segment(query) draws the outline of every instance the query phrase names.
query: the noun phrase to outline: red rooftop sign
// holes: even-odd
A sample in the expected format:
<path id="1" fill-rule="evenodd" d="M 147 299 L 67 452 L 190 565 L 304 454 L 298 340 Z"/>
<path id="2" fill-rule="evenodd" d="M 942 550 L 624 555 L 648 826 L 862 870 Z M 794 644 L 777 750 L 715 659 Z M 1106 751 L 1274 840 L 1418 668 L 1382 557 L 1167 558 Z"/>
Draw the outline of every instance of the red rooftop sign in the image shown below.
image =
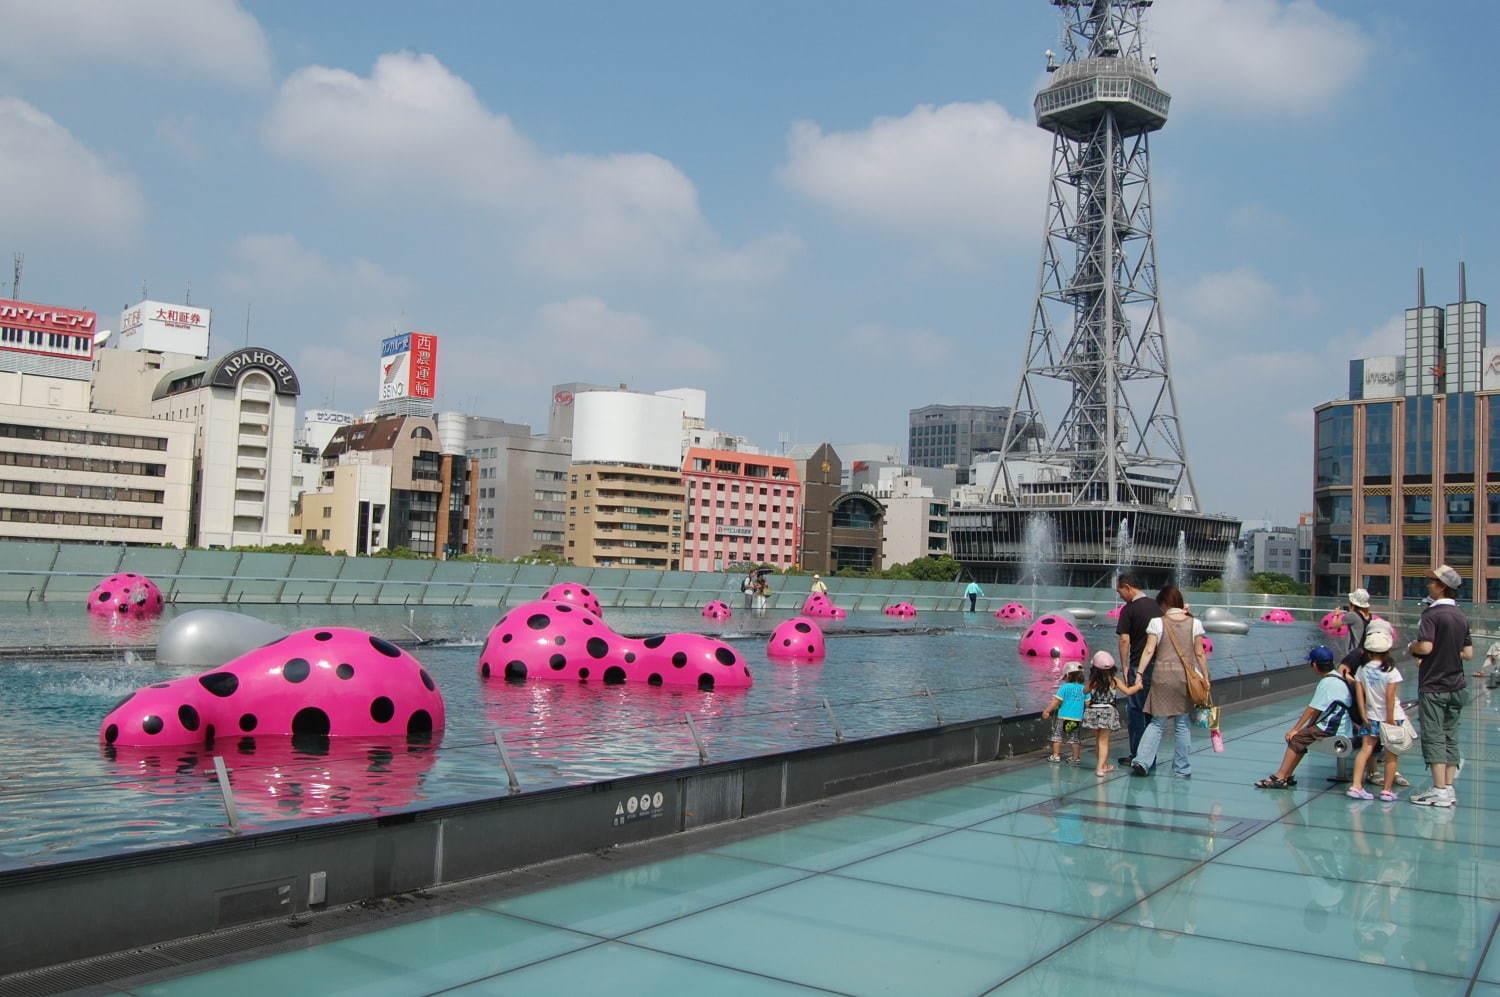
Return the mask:
<path id="1" fill-rule="evenodd" d="M 4 299 L 0 299 L 0 325 L 36 331 L 93 335 L 96 322 L 96 312 Z"/>

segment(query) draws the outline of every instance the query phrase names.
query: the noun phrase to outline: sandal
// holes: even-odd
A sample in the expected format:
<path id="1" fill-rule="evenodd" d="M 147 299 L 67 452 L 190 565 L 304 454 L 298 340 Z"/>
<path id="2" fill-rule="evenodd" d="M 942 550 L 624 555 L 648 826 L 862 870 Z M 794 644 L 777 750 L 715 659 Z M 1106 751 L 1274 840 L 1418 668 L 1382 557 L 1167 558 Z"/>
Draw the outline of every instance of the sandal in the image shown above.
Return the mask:
<path id="1" fill-rule="evenodd" d="M 1262 788 L 1283 789 L 1290 788 L 1295 784 L 1292 781 L 1283 779 L 1274 774 L 1254 783 L 1255 787 Z"/>

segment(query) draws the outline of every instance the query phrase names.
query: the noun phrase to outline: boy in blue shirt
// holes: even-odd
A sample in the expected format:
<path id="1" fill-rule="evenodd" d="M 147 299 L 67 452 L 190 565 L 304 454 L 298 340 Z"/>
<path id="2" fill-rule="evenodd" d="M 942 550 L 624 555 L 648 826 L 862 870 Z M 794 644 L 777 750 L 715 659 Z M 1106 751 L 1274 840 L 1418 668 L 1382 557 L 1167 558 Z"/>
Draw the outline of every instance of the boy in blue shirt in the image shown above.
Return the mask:
<path id="1" fill-rule="evenodd" d="M 1082 757 L 1081 728 L 1087 701 L 1084 680 L 1083 666 L 1081 662 L 1071 662 L 1066 666 L 1062 681 L 1052 701 L 1042 713 L 1043 720 L 1049 718 L 1054 712 L 1058 715 L 1054 721 L 1051 742 L 1052 752 L 1048 760 L 1052 762 L 1061 762 L 1061 746 L 1065 742 L 1071 745 L 1070 764 L 1077 764 Z"/>
<path id="2" fill-rule="evenodd" d="M 1321 645 L 1310 649 L 1307 662 L 1321 676 L 1312 698 L 1299 717 L 1297 722 L 1284 736 L 1287 746 L 1280 768 L 1272 775 L 1258 781 L 1254 785 L 1260 788 L 1288 788 L 1295 785 L 1294 770 L 1305 756 L 1310 745 L 1320 739 L 1332 736 L 1352 737 L 1353 729 L 1350 716 L 1353 698 L 1349 684 L 1335 672 L 1336 661 L 1331 650 Z"/>

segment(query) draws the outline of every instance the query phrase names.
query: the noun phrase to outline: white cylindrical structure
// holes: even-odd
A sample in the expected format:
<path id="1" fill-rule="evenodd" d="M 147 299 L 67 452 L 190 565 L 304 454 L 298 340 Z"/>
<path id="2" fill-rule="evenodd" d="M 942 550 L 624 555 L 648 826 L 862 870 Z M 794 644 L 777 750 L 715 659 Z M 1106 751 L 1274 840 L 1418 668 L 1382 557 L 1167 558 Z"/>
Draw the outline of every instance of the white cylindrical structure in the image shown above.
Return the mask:
<path id="1" fill-rule="evenodd" d="M 587 391 L 579 394 L 574 402 L 573 463 L 627 463 L 662 467 L 681 468 L 682 404 L 678 398 L 626 391 Z"/>
<path id="2" fill-rule="evenodd" d="M 440 452 L 447 455 L 461 456 L 465 454 L 467 445 L 467 417 L 464 413 L 450 412 L 441 412 L 436 418 Z"/>

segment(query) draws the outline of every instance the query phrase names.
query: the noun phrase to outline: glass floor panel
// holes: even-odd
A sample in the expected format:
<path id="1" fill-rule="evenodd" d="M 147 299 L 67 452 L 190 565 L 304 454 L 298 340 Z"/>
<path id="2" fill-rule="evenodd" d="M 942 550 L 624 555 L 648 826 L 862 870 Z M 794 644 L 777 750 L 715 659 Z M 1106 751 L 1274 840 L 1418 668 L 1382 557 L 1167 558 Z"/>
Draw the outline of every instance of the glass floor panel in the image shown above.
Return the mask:
<path id="1" fill-rule="evenodd" d="M 1227 752 L 1215 755 L 1203 737 L 1195 739 L 1193 780 L 1174 779 L 1165 766 L 1153 777 L 1094 776 L 1088 756 L 1081 767 L 1035 762 L 922 793 L 892 786 L 884 800 L 764 833 L 718 834 L 693 853 L 634 865 L 596 876 L 518 895 L 480 897 L 426 918 L 326 941 L 308 937 L 297 948 L 117 983 L 128 993 L 619 994 L 711 993 L 1000 994 L 1174 993 L 1263 996 L 1275 987 L 1391 995 L 1500 994 L 1500 699 L 1478 694 L 1467 710 L 1460 738 L 1469 751 L 1454 810 L 1415 807 L 1405 799 L 1426 781 L 1418 756 L 1401 759 L 1413 786 L 1395 803 L 1349 800 L 1328 756 L 1308 755 L 1294 790 L 1260 790 L 1250 784 L 1280 762 L 1283 732 L 1303 705 L 1301 696 L 1226 717 Z"/>

